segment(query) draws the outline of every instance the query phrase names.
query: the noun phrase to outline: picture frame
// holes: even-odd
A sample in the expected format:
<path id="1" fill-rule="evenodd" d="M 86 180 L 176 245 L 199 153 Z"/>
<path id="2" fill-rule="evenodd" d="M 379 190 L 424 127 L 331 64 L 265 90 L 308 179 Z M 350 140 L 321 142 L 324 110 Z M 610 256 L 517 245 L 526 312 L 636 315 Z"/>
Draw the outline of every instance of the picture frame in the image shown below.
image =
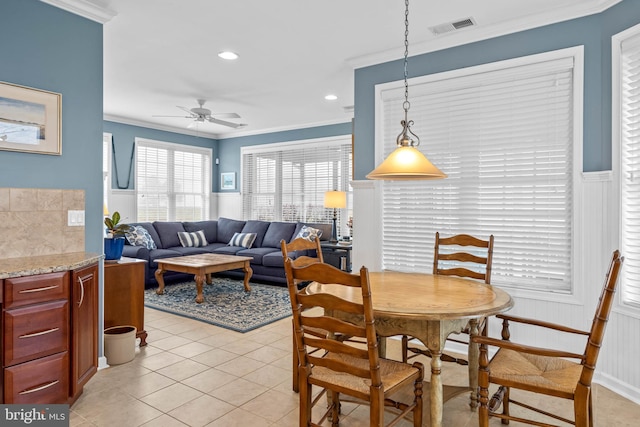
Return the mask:
<path id="1" fill-rule="evenodd" d="M 221 173 L 221 189 L 226 190 L 234 190 L 236 189 L 236 185 L 235 172 L 230 172 L 226 173 Z"/>
<path id="2" fill-rule="evenodd" d="M 0 150 L 53 155 L 61 155 L 61 94 L 0 81 Z"/>

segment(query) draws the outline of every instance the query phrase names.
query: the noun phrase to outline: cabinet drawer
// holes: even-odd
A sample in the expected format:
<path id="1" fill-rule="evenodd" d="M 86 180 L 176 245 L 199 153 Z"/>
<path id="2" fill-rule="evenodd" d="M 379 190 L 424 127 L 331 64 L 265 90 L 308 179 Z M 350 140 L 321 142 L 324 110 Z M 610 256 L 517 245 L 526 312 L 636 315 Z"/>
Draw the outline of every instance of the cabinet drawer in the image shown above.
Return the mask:
<path id="1" fill-rule="evenodd" d="M 68 350 L 69 334 L 69 304 L 65 299 L 51 302 L 12 309 L 4 311 L 4 335 L 3 339 L 5 352 L 4 366 L 13 365 L 41 357 Z"/>
<path id="2" fill-rule="evenodd" d="M 4 308 L 7 309 L 42 302 L 50 301 L 58 299 L 68 299 L 69 293 L 69 272 L 58 272 L 31 276 L 5 279 L 4 284 Z"/>
<path id="3" fill-rule="evenodd" d="M 68 400 L 69 386 L 69 360 L 68 351 L 42 358 L 4 369 L 4 404 L 66 404 Z"/>

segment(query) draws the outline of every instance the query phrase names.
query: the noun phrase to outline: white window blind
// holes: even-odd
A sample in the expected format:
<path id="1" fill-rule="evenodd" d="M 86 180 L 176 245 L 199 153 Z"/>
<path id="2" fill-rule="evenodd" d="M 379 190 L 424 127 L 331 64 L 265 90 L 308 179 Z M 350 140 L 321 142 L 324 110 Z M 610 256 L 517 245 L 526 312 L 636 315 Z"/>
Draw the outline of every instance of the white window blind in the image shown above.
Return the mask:
<path id="1" fill-rule="evenodd" d="M 422 140 L 421 150 L 438 167 L 448 175 L 447 179 L 432 181 L 384 181 L 383 186 L 383 268 L 392 270 L 430 272 L 432 268 L 434 235 L 437 230 L 443 236 L 465 233 L 485 239 L 492 233 L 495 237 L 492 283 L 509 287 L 567 293 L 571 291 L 572 254 L 573 106 L 573 74 L 574 60 L 572 56 L 468 75 L 449 77 L 411 85 L 409 119 L 416 121 L 412 129 Z M 404 88 L 400 86 L 381 92 L 385 156 L 395 148 L 395 138 L 401 129 L 400 122 L 403 117 Z"/>
<path id="2" fill-rule="evenodd" d="M 211 150 L 198 147 L 147 140 L 136 138 L 136 181 L 137 221 L 192 221 L 209 219 L 209 202 L 211 182 Z"/>
<path id="3" fill-rule="evenodd" d="M 621 250 L 625 257 L 625 264 L 621 274 L 621 296 L 623 303 L 640 308 L 640 153 L 640 33 L 621 41 L 620 113 L 621 121 L 620 136 L 621 140 L 620 147 L 621 229 Z"/>
<path id="4" fill-rule="evenodd" d="M 294 221 L 330 223 L 333 217 L 333 210 L 324 208 L 324 192 L 331 190 L 346 191 L 348 196 L 347 209 L 338 209 L 338 236 L 346 225 L 346 217 L 351 210 L 351 192 L 349 184 L 351 177 L 351 136 L 309 141 L 302 141 L 243 147 L 242 152 L 242 183 L 243 213 L 245 218 L 269 221 Z"/>

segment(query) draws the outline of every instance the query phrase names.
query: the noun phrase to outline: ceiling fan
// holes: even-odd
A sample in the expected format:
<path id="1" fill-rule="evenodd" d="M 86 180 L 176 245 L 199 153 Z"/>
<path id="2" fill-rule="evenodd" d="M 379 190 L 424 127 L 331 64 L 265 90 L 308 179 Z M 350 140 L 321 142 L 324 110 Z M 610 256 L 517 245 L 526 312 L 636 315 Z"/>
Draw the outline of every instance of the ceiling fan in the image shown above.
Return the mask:
<path id="1" fill-rule="evenodd" d="M 186 116 L 163 116 L 155 115 L 152 117 L 180 117 L 193 119 L 193 122 L 188 125 L 188 129 L 195 126 L 199 123 L 209 122 L 220 125 L 230 127 L 235 129 L 244 127 L 248 124 L 240 123 L 236 123 L 220 119 L 222 118 L 240 118 L 241 116 L 236 113 L 214 113 L 210 110 L 203 107 L 206 101 L 202 99 L 197 99 L 199 106 L 190 109 L 180 106 L 176 107 L 189 114 Z"/>

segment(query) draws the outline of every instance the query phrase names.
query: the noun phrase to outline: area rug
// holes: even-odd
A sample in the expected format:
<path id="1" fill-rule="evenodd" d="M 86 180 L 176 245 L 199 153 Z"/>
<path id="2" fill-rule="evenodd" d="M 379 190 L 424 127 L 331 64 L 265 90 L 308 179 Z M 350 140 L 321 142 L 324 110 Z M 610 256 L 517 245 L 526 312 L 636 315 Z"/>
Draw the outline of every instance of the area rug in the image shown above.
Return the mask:
<path id="1" fill-rule="evenodd" d="M 251 292 L 245 292 L 242 280 L 236 280 L 228 278 L 214 277 L 212 285 L 203 284 L 204 302 L 199 304 L 195 302 L 196 293 L 196 285 L 194 281 L 166 285 L 164 295 L 156 295 L 156 287 L 145 290 L 145 306 L 243 333 L 269 324 L 292 315 L 288 290 L 284 287 L 251 283 Z"/>

